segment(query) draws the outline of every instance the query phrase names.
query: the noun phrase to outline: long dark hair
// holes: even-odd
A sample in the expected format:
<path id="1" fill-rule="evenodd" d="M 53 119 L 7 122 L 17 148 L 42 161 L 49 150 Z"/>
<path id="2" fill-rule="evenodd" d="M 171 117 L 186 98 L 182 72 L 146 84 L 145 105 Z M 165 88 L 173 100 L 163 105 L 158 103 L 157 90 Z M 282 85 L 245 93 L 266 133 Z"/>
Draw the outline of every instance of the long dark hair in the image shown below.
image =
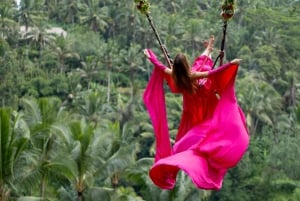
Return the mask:
<path id="1" fill-rule="evenodd" d="M 189 93 L 195 93 L 195 92 L 197 88 L 196 81 L 191 78 L 190 67 L 189 63 L 185 55 L 183 54 L 177 54 L 174 59 L 172 72 L 172 76 L 176 85 L 179 90 L 188 92 Z"/>

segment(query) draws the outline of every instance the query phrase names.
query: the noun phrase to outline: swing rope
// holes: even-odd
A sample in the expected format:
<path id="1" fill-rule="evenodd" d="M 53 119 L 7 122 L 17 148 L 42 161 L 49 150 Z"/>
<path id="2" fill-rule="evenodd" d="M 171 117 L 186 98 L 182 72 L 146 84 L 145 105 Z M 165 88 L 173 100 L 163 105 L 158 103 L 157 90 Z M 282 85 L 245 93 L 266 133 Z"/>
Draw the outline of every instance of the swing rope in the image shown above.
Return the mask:
<path id="1" fill-rule="evenodd" d="M 220 51 L 213 65 L 212 69 L 214 69 L 217 62 L 220 58 L 220 62 L 219 65 L 220 67 L 223 63 L 225 44 L 226 40 L 226 36 L 228 21 L 229 20 L 233 17 L 235 11 L 234 8 L 234 0 L 223 0 L 222 9 L 221 15 L 223 19 L 223 34 Z M 157 30 L 154 25 L 153 21 L 149 13 L 150 13 L 150 5 L 148 1 L 146 0 L 135 0 L 136 6 L 139 11 L 143 14 L 145 14 L 155 35 L 161 49 L 168 64 L 168 68 L 172 68 L 172 60 L 169 54 L 165 45 L 163 45 Z"/>
<path id="2" fill-rule="evenodd" d="M 170 56 L 165 45 L 163 45 L 163 44 L 158 33 L 157 29 L 156 29 L 154 24 L 152 18 L 149 13 L 150 13 L 150 5 L 148 1 L 146 0 L 135 0 L 135 3 L 137 3 L 137 8 L 141 13 L 146 15 L 147 18 L 152 29 L 153 30 L 157 40 L 167 62 L 169 68 L 172 68 L 172 61 Z"/>
<path id="3" fill-rule="evenodd" d="M 164 55 L 166 60 L 167 60 L 168 66 L 170 68 L 172 68 L 172 62 L 169 54 L 165 45 L 163 45 L 158 33 L 155 27 L 151 17 L 148 12 L 147 14 L 146 12 L 146 16 L 153 30 L 158 41 L 162 51 Z"/>
<path id="4" fill-rule="evenodd" d="M 221 17 L 222 15 L 223 21 L 223 34 L 220 51 L 219 54 L 216 59 L 212 68 L 213 70 L 218 60 L 219 58 L 220 60 L 219 66 L 223 65 L 224 52 L 225 46 L 226 34 L 227 30 L 228 20 L 230 20 L 233 16 L 235 11 L 234 8 L 234 0 L 224 0 L 221 9 L 222 7 Z"/>
<path id="5" fill-rule="evenodd" d="M 227 21 L 224 21 L 223 24 L 223 35 L 221 44 L 221 48 L 219 54 L 215 60 L 214 64 L 212 68 L 213 69 L 214 69 L 216 64 L 218 60 L 219 58 L 220 60 L 219 66 L 221 66 L 223 63 L 224 54 L 226 53 L 224 53 L 225 45 L 226 34 L 227 28 Z"/>

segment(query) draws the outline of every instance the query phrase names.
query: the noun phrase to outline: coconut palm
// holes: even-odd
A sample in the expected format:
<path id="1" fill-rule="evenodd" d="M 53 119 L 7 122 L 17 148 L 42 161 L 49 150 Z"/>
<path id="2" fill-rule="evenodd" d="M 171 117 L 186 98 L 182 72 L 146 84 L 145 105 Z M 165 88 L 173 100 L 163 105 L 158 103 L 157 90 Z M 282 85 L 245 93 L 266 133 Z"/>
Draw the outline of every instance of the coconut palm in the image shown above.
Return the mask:
<path id="1" fill-rule="evenodd" d="M 114 81 L 112 76 L 114 75 L 113 72 L 115 71 L 116 65 L 119 61 L 120 60 L 118 56 L 119 53 L 117 47 L 116 42 L 112 40 L 109 40 L 106 44 L 102 46 L 102 51 L 100 56 L 102 64 L 103 67 L 105 68 L 107 89 L 107 96 L 106 94 L 107 100 L 107 104 L 110 105 L 111 103 L 111 97 L 112 89 L 114 85 Z"/>
<path id="2" fill-rule="evenodd" d="M 79 62 L 80 58 L 80 55 L 76 52 L 72 51 L 69 45 L 68 41 L 64 40 L 64 38 L 60 37 L 55 37 L 55 43 L 51 43 L 51 48 L 47 49 L 44 54 L 42 60 L 44 66 L 48 66 L 56 69 L 54 70 L 60 73 L 63 74 L 71 69 L 68 68 L 68 61 L 72 61 Z"/>
<path id="3" fill-rule="evenodd" d="M 55 43 L 55 39 L 56 37 L 54 33 L 48 33 L 46 29 L 46 27 L 41 26 L 39 27 L 34 27 L 30 29 L 29 30 L 29 31 L 24 34 L 23 39 L 29 46 L 30 47 L 32 47 L 30 51 L 30 55 L 34 58 L 35 58 L 39 59 L 37 60 L 40 68 L 42 64 L 42 54 L 45 49 Z"/>
<path id="4" fill-rule="evenodd" d="M 45 0 L 44 4 L 46 12 L 48 13 L 49 19 L 52 19 L 56 21 L 59 21 L 60 14 L 59 10 L 60 10 L 59 0 Z"/>
<path id="5" fill-rule="evenodd" d="M 117 40 L 122 44 L 127 44 L 130 42 L 135 40 L 137 32 L 138 32 L 136 26 L 137 14 L 140 15 L 140 13 L 137 13 L 138 11 L 134 5 L 129 3 L 128 4 L 126 0 L 121 0 L 116 4 L 114 3 L 111 10 L 110 15 L 111 20 L 108 21 L 109 25 L 108 34 L 112 36 L 119 35 L 116 39 Z M 127 34 L 121 36 L 117 33 L 123 33 L 126 31 Z"/>
<path id="6" fill-rule="evenodd" d="M 82 115 L 90 122 L 93 123 L 95 128 L 96 128 L 99 123 L 101 123 L 102 115 L 103 114 L 110 111 L 114 111 L 114 109 L 110 106 L 106 104 L 106 88 L 97 84 L 93 82 L 89 82 L 89 89 L 87 90 L 79 91 L 75 91 L 72 103 L 71 102 L 72 107 L 72 111 L 73 111 Z"/>
<path id="7" fill-rule="evenodd" d="M 9 200 L 11 192 L 14 186 L 13 185 L 16 181 L 13 179 L 18 178 L 18 172 L 22 166 L 16 165 L 21 158 L 23 153 L 30 138 L 29 130 L 26 124 L 23 120 L 21 115 L 16 112 L 12 112 L 12 110 L 7 108 L 0 108 L 0 130 L 1 134 L 0 139 L 0 155 L 1 159 L 0 168 L 0 200 L 5 201 Z"/>
<path id="8" fill-rule="evenodd" d="M 166 38 L 166 43 L 165 45 L 169 48 L 167 49 L 171 50 L 176 47 L 176 51 L 179 52 L 182 44 L 180 44 L 180 39 L 184 34 L 185 33 L 184 26 L 184 22 L 185 22 L 184 18 L 179 17 L 179 15 L 173 14 L 168 17 L 168 20 L 167 33 L 165 40 Z"/>
<path id="9" fill-rule="evenodd" d="M 199 33 L 202 33 L 204 28 L 201 27 L 202 24 L 203 26 L 202 20 L 193 18 L 187 20 L 185 29 L 189 31 L 184 34 L 183 37 L 183 38 L 186 42 L 187 46 L 184 48 L 189 49 L 192 51 L 192 55 L 193 57 L 197 56 L 198 53 L 199 55 L 199 50 L 200 50 L 202 46 L 202 42 L 204 38 L 201 38 Z M 210 33 L 206 33 L 207 37 L 206 37 L 207 39 Z M 201 37 L 203 37 L 204 34 L 202 34 Z"/>
<path id="10" fill-rule="evenodd" d="M 110 200 L 114 193 L 113 188 L 117 188 L 118 186 L 123 173 L 126 167 L 133 163 L 134 159 L 135 147 L 135 143 L 129 143 L 126 139 L 122 139 L 124 134 L 119 134 L 120 130 L 118 124 L 108 120 L 96 129 L 93 123 L 83 118 L 80 119 L 74 120 L 69 123 L 70 133 L 70 138 L 64 141 L 64 155 L 60 156 L 61 162 L 56 162 L 62 166 L 59 168 L 61 176 L 62 176 L 69 181 L 71 187 L 74 191 L 61 187 L 60 192 L 60 197 L 64 196 L 71 198 L 75 196 L 78 201 L 85 199 L 90 200 L 96 195 L 100 195 L 104 198 L 105 194 Z"/>
<path id="11" fill-rule="evenodd" d="M 71 137 L 71 140 L 68 145 L 68 150 L 70 154 L 62 160 L 62 162 L 67 160 L 65 159 L 69 157 L 69 166 L 71 174 L 68 178 L 73 186 L 77 193 L 77 199 L 78 201 L 83 199 L 83 194 L 86 189 L 93 184 L 93 180 L 95 171 L 95 165 L 100 159 L 97 153 L 98 149 L 98 145 L 95 138 L 96 136 L 92 125 L 84 120 L 74 121 L 69 124 Z"/>
<path id="12" fill-rule="evenodd" d="M 32 45 L 32 47 L 36 48 L 39 52 L 48 45 L 50 45 L 54 43 L 55 39 L 55 35 L 51 33 L 48 33 L 45 27 L 34 27 L 27 32 L 25 33 L 24 38 L 25 41 L 29 41 L 27 42 Z"/>
<path id="13" fill-rule="evenodd" d="M 1 2 L 0 9 L 0 38 L 6 39 L 14 34 L 17 28 L 17 24 L 13 19 L 13 15 L 14 11 L 13 8 L 13 4 L 10 2 Z"/>
<path id="14" fill-rule="evenodd" d="M 25 30 L 26 32 L 32 27 L 36 26 L 39 21 L 41 21 L 46 20 L 45 15 L 45 14 L 42 9 L 41 9 L 43 5 L 43 1 L 39 0 L 21 0 L 20 5 L 18 9 L 18 11 L 16 15 L 17 21 L 21 24 L 19 25 L 25 26 Z"/>
<path id="15" fill-rule="evenodd" d="M 237 90 L 238 94 L 237 94 L 239 102 L 241 106 L 245 112 L 250 133 L 253 134 L 257 133 L 257 129 L 261 128 L 262 124 L 269 125 L 273 125 L 276 121 L 276 119 L 280 113 L 281 109 L 282 98 L 276 90 L 268 83 L 258 78 L 259 77 L 257 73 L 248 73 L 244 78 L 240 78 L 237 82 Z"/>
<path id="16" fill-rule="evenodd" d="M 61 7 L 62 5 L 61 12 L 61 16 L 60 18 L 63 22 L 73 24 L 77 23 L 80 21 L 79 16 L 79 12 L 82 6 L 82 4 L 77 0 L 65 0 L 61 2 Z"/>
<path id="17" fill-rule="evenodd" d="M 28 185 L 24 188 L 30 193 L 32 189 L 39 189 L 39 194 L 34 194 L 44 199 L 47 195 L 47 187 L 50 176 L 53 175 L 52 168 L 56 165 L 52 162 L 57 156 L 59 152 L 59 145 L 58 136 L 65 136 L 67 139 L 64 123 L 68 121 L 68 114 L 60 107 L 62 102 L 57 98 L 42 98 L 37 100 L 35 99 L 24 99 L 21 100 L 22 114 L 24 114 L 24 119 L 28 125 L 30 130 L 30 141 L 31 147 L 29 161 L 24 167 L 22 174 L 23 179 L 19 182 L 23 184 L 25 183 Z"/>
<path id="18" fill-rule="evenodd" d="M 120 78 L 127 78 L 123 80 L 116 80 L 121 83 L 119 84 L 123 87 L 127 87 L 134 84 L 134 83 L 138 81 L 138 79 L 137 78 L 142 76 L 142 73 L 146 73 L 146 69 L 143 67 L 141 58 L 139 56 L 141 52 L 141 47 L 138 45 L 134 44 L 130 45 L 129 49 L 125 50 L 125 49 L 120 51 L 121 57 L 123 61 L 122 62 L 122 66 L 121 66 L 117 69 L 119 72 L 123 72 L 126 73 L 126 76 Z"/>
<path id="19" fill-rule="evenodd" d="M 88 0 L 86 4 L 87 8 L 83 10 L 85 11 L 83 13 L 85 16 L 83 16 L 81 20 L 83 24 L 87 24 L 90 29 L 96 32 L 100 31 L 102 32 L 106 31 L 105 30 L 108 26 L 109 16 L 109 12 L 108 7 L 100 7 L 98 1 L 94 0 Z M 88 14 L 89 15 L 86 15 L 84 14 Z"/>

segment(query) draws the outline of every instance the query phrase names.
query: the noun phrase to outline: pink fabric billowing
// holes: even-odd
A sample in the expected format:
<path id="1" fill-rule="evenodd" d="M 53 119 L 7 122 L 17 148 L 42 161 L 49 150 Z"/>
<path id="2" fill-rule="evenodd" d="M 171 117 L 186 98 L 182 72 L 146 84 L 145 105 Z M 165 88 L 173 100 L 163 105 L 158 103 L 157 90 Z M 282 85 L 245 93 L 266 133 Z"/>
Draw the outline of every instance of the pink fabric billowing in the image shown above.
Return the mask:
<path id="1" fill-rule="evenodd" d="M 165 99 L 163 87 L 164 80 L 163 78 L 164 72 L 158 68 L 154 68 L 152 75 L 148 83 L 148 86 L 144 94 L 144 102 L 147 108 L 148 108 L 148 112 L 152 122 L 156 139 L 156 150 L 155 161 L 168 156 L 172 154 L 171 144 L 169 136 L 166 114 Z"/>
<path id="2" fill-rule="evenodd" d="M 175 186 L 177 174 L 179 170 L 183 170 L 191 179 L 198 188 L 218 190 L 222 187 L 223 179 L 228 169 L 234 167 L 240 160 L 247 149 L 249 142 L 249 138 L 245 122 L 245 117 L 236 100 L 234 85 L 236 74 L 238 69 L 238 65 L 232 64 L 227 64 L 214 70 L 210 71 L 209 76 L 202 84 L 197 93 L 192 95 L 183 93 L 183 113 L 175 143 L 172 150 L 169 137 L 163 86 L 165 77 L 170 87 L 174 87 L 171 78 L 165 75 L 159 68 L 155 68 L 150 80 L 144 93 L 144 102 L 147 108 L 152 121 L 156 140 L 156 151 L 155 162 L 149 173 L 150 177 L 155 184 L 161 188 L 166 189 L 171 189 Z M 196 59 L 193 66 L 193 70 L 199 70 L 203 69 L 204 56 Z M 205 63 L 212 67 L 212 62 L 209 60 Z M 220 95 L 220 100 L 216 97 L 216 93 Z"/>

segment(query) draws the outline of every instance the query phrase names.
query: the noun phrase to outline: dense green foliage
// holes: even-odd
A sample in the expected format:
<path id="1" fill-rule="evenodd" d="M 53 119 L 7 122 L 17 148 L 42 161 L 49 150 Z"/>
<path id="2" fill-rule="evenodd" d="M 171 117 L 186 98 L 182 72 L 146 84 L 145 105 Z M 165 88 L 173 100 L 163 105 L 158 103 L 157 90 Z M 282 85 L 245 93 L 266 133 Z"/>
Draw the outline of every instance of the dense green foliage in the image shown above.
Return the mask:
<path id="1" fill-rule="evenodd" d="M 300 195 L 300 82 L 300 39 L 300 4 L 298 0 L 236 0 L 236 13 L 228 23 L 224 62 L 237 57 L 243 59 L 236 83 L 238 101 L 245 112 L 251 139 L 249 150 L 237 167 L 230 170 L 226 176 L 222 190 L 215 192 L 196 189 L 186 175 L 180 172 L 175 190 L 169 191 L 160 190 L 149 180 L 148 171 L 153 162 L 154 140 L 151 124 L 141 99 L 142 94 L 152 69 L 142 53 L 143 48 L 151 48 L 163 59 L 158 44 L 145 16 L 136 9 L 135 1 L 121 0 L 21 0 L 19 6 L 13 0 L 0 0 L 0 95 L 1 99 L 0 120 L 0 201 L 9 200 L 27 201 L 36 200 L 133 201 L 184 201 L 201 200 L 218 201 L 300 201 Z M 171 1 L 149 0 L 151 16 L 159 33 L 171 56 L 179 52 L 185 52 L 191 60 L 203 50 L 202 42 L 212 34 L 216 36 L 215 58 L 222 38 L 222 19 L 220 15 L 221 0 L 177 0 Z M 167 104 L 170 131 L 174 138 L 180 117 L 181 98 L 167 92 Z"/>

